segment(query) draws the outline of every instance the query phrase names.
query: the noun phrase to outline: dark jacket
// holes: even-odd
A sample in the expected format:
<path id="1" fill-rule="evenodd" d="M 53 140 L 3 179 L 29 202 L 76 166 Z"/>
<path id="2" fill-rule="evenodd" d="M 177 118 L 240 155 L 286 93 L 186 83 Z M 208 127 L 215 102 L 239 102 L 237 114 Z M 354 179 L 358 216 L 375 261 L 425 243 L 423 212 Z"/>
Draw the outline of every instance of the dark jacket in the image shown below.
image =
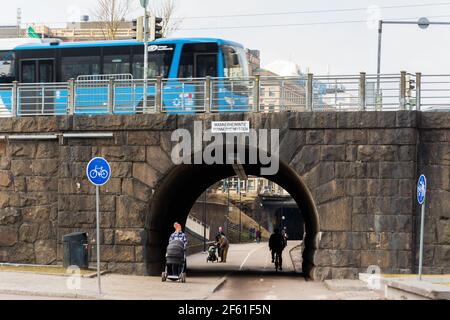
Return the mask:
<path id="1" fill-rule="evenodd" d="M 280 234 L 279 233 L 277 234 L 272 234 L 269 240 L 269 246 L 270 250 L 277 251 L 277 252 L 281 251 L 285 248 L 286 244 L 284 237 Z"/>
<path id="2" fill-rule="evenodd" d="M 222 236 L 225 236 L 224 232 L 218 232 L 215 238 L 216 242 L 219 242 Z"/>

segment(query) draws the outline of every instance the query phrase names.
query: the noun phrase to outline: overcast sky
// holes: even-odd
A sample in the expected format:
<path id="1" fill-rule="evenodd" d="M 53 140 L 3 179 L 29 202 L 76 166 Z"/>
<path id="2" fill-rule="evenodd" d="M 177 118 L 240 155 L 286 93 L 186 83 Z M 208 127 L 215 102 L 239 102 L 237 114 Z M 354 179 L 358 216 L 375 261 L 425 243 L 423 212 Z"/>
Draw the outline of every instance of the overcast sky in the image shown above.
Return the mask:
<path id="1" fill-rule="evenodd" d="M 221 37 L 239 42 L 249 48 L 261 50 L 263 65 L 280 59 L 292 61 L 299 64 L 304 72 L 308 68 L 316 74 L 348 74 L 361 72 L 376 73 L 377 30 L 375 21 L 380 17 L 384 19 L 416 19 L 422 16 L 429 16 L 431 21 L 450 21 L 450 3 L 443 0 L 375 0 L 371 1 L 359 0 L 336 1 L 332 0 L 279 0 L 275 1 L 259 0 L 179 0 L 178 17 L 185 17 L 182 27 L 174 36 L 205 37 Z M 384 29 L 382 73 L 396 73 L 402 70 L 413 72 L 420 71 L 424 73 L 450 73 L 450 26 L 431 26 L 426 30 L 421 30 L 415 25 L 404 26 L 386 25 Z M 66 21 L 82 14 L 91 14 L 96 0 L 42 0 L 38 1 L 20 0 L 11 1 L 1 0 L 0 25 L 15 24 L 17 7 L 21 7 L 23 14 L 22 21 L 27 23 L 38 22 L 54 23 Z M 245 14 L 256 15 L 248 17 L 192 18 L 201 17 Z M 274 15 L 257 15 L 267 13 L 306 12 L 310 13 Z M 336 12 L 329 11 L 335 9 L 361 9 Z M 294 24 L 290 26 L 266 27 L 262 26 Z M 334 23 L 334 22 L 359 21 L 352 23 Z M 388 8 L 393 6 L 410 6 L 412 7 Z M 235 27 L 254 26 L 250 28 L 237 28 Z M 429 5 L 437 3 L 442 4 L 438 6 Z"/>

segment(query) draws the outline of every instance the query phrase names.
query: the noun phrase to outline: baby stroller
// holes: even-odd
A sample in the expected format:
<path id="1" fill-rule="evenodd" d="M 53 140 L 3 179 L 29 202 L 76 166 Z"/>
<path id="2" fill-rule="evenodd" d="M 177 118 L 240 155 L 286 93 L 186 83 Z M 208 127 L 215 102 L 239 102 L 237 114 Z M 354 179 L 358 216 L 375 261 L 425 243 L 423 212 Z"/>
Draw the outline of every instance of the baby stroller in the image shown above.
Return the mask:
<path id="1" fill-rule="evenodd" d="M 162 274 L 162 281 L 164 282 L 168 279 L 172 281 L 179 281 L 185 284 L 186 280 L 186 258 L 185 253 L 184 244 L 181 240 L 176 240 L 169 243 L 166 253 L 166 263 L 165 270 Z"/>
<path id="2" fill-rule="evenodd" d="M 208 253 L 207 262 L 212 261 L 210 262 L 214 262 L 213 263 L 217 261 L 218 263 L 218 258 L 216 253 L 217 249 L 217 248 L 215 244 L 211 244 L 208 249 Z"/>

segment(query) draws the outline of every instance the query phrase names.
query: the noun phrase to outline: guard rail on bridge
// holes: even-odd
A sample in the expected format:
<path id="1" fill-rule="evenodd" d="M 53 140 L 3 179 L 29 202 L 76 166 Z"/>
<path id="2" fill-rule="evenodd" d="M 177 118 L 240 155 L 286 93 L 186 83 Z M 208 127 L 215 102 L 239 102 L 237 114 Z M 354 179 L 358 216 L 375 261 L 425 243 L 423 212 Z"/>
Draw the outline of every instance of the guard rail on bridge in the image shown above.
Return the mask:
<path id="1" fill-rule="evenodd" d="M 38 116 L 86 114 L 92 115 L 103 114 L 171 113 L 224 112 L 340 111 L 439 110 L 450 111 L 450 75 L 425 75 L 402 72 L 398 74 L 368 75 L 364 73 L 357 75 L 325 76 L 315 76 L 311 74 L 294 77 L 263 77 L 257 76 L 244 78 L 163 79 L 159 77 L 148 81 L 116 77 L 92 80 L 88 78 L 72 79 L 64 83 L 46 83 L 30 84 L 14 83 L 0 85 L 0 117 Z"/>

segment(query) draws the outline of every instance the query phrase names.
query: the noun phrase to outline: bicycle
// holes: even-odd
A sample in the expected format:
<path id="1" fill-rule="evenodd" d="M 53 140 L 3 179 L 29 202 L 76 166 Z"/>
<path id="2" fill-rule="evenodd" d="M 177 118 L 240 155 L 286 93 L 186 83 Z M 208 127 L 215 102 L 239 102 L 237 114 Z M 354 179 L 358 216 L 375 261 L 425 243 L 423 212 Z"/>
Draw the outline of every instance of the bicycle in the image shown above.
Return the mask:
<path id="1" fill-rule="evenodd" d="M 95 169 L 91 170 L 89 174 L 91 178 L 92 179 L 96 179 L 98 177 L 102 177 L 100 178 L 106 179 L 108 176 L 108 171 L 104 170 L 103 167 L 97 168 L 99 167 L 95 167 Z"/>
<path id="2" fill-rule="evenodd" d="M 275 257 L 274 262 L 276 271 L 282 271 L 282 265 L 281 254 L 283 253 L 279 252 L 275 252 Z"/>

